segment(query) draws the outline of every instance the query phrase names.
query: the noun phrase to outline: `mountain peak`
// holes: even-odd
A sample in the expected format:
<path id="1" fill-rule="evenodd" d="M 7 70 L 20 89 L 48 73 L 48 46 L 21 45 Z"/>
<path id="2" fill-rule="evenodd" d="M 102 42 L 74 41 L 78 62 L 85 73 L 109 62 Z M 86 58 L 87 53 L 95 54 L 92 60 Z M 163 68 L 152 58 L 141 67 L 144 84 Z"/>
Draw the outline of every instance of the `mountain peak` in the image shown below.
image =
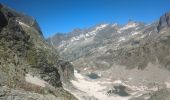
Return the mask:
<path id="1" fill-rule="evenodd" d="M 170 16 L 170 11 L 168 12 L 165 13 L 166 16 Z"/>
<path id="2" fill-rule="evenodd" d="M 159 31 L 165 28 L 170 27 L 170 12 L 166 12 L 163 16 L 160 17 L 159 22 L 157 29 Z"/>

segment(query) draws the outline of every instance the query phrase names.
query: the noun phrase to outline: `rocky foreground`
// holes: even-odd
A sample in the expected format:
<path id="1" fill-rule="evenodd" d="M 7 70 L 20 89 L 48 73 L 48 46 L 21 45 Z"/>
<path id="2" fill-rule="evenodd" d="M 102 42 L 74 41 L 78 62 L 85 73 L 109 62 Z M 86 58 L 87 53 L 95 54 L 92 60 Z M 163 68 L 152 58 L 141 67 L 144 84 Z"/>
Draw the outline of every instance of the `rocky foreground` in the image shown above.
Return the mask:
<path id="1" fill-rule="evenodd" d="M 74 76 L 73 73 L 74 70 L 71 64 L 62 60 L 59 56 L 56 50 L 52 46 L 48 44 L 44 38 L 42 33 L 35 19 L 31 17 L 15 11 L 1 4 L 0 5 L 0 100 L 76 100 L 76 98 L 72 95 L 63 89 L 62 82 L 66 82 Z"/>

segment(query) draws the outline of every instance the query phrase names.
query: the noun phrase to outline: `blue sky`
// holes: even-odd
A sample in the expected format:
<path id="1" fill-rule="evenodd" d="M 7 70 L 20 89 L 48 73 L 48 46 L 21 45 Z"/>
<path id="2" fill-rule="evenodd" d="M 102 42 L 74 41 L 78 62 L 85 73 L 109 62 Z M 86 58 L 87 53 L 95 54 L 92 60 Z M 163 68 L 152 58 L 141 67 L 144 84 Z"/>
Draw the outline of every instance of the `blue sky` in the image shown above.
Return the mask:
<path id="1" fill-rule="evenodd" d="M 35 17 L 38 22 L 46 38 L 53 35 L 58 32 L 67 32 L 71 31 L 76 28 L 85 28 L 101 23 L 112 23 L 116 22 L 120 24 L 124 24 L 128 22 L 129 18 L 130 19 L 147 23 L 150 23 L 156 20 L 163 14 L 168 11 L 170 11 L 170 0 L 0 0 L 0 2 L 5 4 L 10 7 L 26 14 Z"/>

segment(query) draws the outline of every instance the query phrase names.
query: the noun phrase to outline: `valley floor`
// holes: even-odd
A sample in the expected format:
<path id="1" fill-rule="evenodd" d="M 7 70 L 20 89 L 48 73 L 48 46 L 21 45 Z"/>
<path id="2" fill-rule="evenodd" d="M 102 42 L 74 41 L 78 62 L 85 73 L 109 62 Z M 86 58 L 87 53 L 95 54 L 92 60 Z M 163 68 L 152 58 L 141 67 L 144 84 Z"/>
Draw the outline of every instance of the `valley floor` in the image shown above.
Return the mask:
<path id="1" fill-rule="evenodd" d="M 71 80 L 73 87 L 72 89 L 67 88 L 67 90 L 71 92 L 74 95 L 80 100 L 130 100 L 128 99 L 139 97 L 143 95 L 144 94 L 151 93 L 159 90 L 159 88 L 157 85 L 153 85 L 150 87 L 147 85 L 135 85 L 130 83 L 129 81 L 133 79 L 131 78 L 126 79 L 128 80 L 118 79 L 114 80 L 108 77 L 102 77 L 95 79 L 93 79 L 87 76 L 87 74 L 81 73 L 76 70 L 74 71 L 75 79 L 73 80 Z M 167 85 L 168 88 L 169 86 L 170 82 L 166 82 L 165 85 Z M 146 100 L 150 97 L 149 96 L 145 96 Z M 121 88 L 122 87 L 124 88 Z"/>
<path id="2" fill-rule="evenodd" d="M 109 82 L 111 81 L 106 80 L 104 81 L 103 79 L 103 82 L 98 80 L 89 79 L 88 77 L 84 76 L 79 73 L 78 74 L 75 70 L 75 76 L 77 79 L 78 80 L 73 80 L 71 81 L 74 86 L 81 91 L 83 91 L 81 92 L 85 94 L 83 95 L 86 95 L 94 99 L 96 98 L 98 100 L 125 100 L 129 99 L 129 96 L 125 97 L 117 96 L 109 96 L 106 91 L 107 87 L 108 86 L 113 83 Z M 84 98 L 78 97 L 82 99 Z"/>

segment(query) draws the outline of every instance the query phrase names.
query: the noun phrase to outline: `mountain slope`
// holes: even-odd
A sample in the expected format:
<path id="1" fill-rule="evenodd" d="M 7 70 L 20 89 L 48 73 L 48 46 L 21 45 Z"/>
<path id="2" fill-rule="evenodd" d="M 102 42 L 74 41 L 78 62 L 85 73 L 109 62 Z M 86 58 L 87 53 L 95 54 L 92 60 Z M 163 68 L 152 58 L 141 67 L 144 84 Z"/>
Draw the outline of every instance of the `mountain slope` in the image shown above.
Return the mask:
<path id="1" fill-rule="evenodd" d="M 0 99 L 5 100 L 26 100 L 30 99 L 47 100 L 47 99 L 52 100 L 71 100 L 69 99 L 75 100 L 76 98 L 62 88 L 62 80 L 68 81 L 66 80 L 73 77 L 73 68 L 71 64 L 62 60 L 61 59 L 55 49 L 45 41 L 41 31 L 37 23 L 33 18 L 17 12 L 1 4 L 0 5 L 0 61 Z"/>

